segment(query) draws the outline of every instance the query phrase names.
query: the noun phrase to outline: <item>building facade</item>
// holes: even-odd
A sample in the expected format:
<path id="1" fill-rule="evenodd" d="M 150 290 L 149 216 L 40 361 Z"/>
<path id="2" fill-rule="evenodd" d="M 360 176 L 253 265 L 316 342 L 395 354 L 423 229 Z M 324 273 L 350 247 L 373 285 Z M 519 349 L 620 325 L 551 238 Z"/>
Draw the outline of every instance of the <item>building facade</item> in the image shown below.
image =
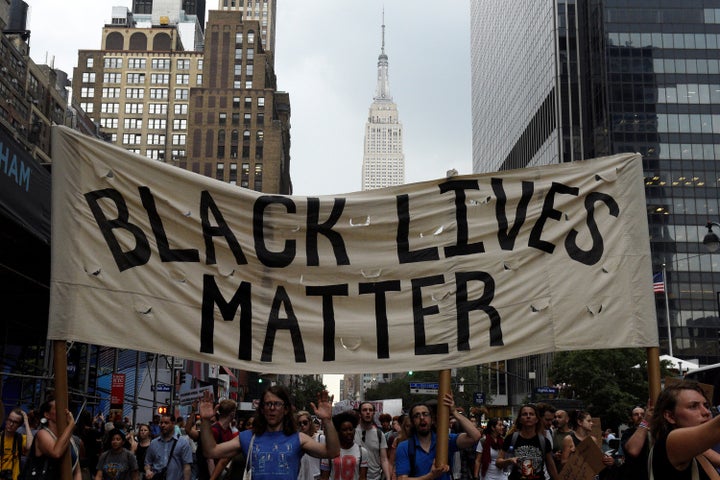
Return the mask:
<path id="1" fill-rule="evenodd" d="M 241 20 L 257 20 L 260 24 L 259 34 L 261 44 L 266 51 L 275 52 L 276 22 L 276 18 L 277 0 L 218 0 L 218 10 L 225 11 L 237 11 L 241 13 Z"/>
<path id="2" fill-rule="evenodd" d="M 287 194 L 292 191 L 289 173 L 289 125 L 290 107 L 288 93 L 277 91 L 273 63 L 273 55 L 263 49 L 259 36 L 260 22 L 253 20 L 241 20 L 240 12 L 233 11 L 211 11 L 209 15 L 205 56 L 206 73 L 204 84 L 191 89 L 190 117 L 192 126 L 189 133 L 188 148 L 191 156 L 186 168 L 202 174 L 258 191 Z"/>
<path id="3" fill-rule="evenodd" d="M 720 258 L 707 252 L 702 243 L 706 221 L 718 221 L 718 173 L 720 118 L 716 113 L 720 102 L 720 0 L 699 1 L 546 0 L 535 2 L 471 2 L 473 161 L 475 173 L 585 159 L 623 152 L 640 152 L 643 156 L 653 272 L 666 271 L 667 301 L 663 292 L 655 294 L 662 352 L 708 364 L 720 361 L 719 328 Z M 530 361 L 548 362 L 540 358 L 518 360 L 514 367 L 521 376 L 532 367 Z"/>
<path id="4" fill-rule="evenodd" d="M 365 128 L 362 170 L 362 190 L 367 190 L 403 184 L 405 180 L 405 166 L 403 148 L 403 130 L 399 118 L 398 109 L 390 93 L 388 56 L 385 52 L 385 25 L 382 24 L 382 37 L 381 52 L 378 58 L 377 86 L 369 112 Z"/>

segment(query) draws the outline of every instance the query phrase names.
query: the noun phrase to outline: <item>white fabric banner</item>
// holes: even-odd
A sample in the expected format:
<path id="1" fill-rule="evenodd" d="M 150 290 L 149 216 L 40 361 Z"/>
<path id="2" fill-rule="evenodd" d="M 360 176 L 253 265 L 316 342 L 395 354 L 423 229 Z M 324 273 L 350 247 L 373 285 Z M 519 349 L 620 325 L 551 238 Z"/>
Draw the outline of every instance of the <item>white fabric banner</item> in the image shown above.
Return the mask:
<path id="1" fill-rule="evenodd" d="M 267 373 L 349 373 L 444 369 L 561 350 L 658 346 L 641 160 L 639 155 L 621 155 L 567 164 L 437 180 L 366 192 L 313 197 L 269 195 L 247 190 L 136 155 L 62 127 L 55 127 L 53 140 L 52 267 L 49 337 L 147 351 Z"/>

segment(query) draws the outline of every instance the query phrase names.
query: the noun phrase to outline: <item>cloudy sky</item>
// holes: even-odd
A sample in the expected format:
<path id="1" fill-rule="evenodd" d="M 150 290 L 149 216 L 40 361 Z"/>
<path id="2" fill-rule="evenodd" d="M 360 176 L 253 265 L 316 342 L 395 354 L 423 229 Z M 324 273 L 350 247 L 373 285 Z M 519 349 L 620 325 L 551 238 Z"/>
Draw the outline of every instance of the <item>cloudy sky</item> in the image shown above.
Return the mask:
<path id="1" fill-rule="evenodd" d="M 407 183 L 443 177 L 448 169 L 455 168 L 461 173 L 471 173 L 470 75 L 469 58 L 469 0 L 455 0 L 447 3 L 425 0 L 278 0 L 276 71 L 279 89 L 289 92 L 291 101 L 291 175 L 296 195 L 314 195 L 342 193 L 359 190 L 361 169 L 364 126 L 376 84 L 377 58 L 380 52 L 382 14 L 384 6 L 391 93 L 398 107 L 404 130 L 404 150 L 406 161 L 406 179 Z M 71 74 L 77 60 L 77 50 L 100 48 L 102 24 L 110 21 L 112 5 L 131 7 L 131 0 L 95 0 L 82 3 L 82 8 L 67 10 L 68 3 L 55 0 L 26 0 L 30 7 L 28 27 L 31 31 L 31 56 L 38 64 L 54 58 L 55 66 Z M 215 8 L 217 0 L 208 0 L 208 8 Z"/>

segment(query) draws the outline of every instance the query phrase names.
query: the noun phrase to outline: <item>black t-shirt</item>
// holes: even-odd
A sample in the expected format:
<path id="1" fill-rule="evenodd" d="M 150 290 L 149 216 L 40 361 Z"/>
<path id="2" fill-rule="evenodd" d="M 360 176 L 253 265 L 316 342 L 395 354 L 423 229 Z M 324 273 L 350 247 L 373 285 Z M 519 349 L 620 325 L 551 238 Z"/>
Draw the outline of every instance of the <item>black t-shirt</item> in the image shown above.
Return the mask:
<path id="1" fill-rule="evenodd" d="M 692 465 L 695 460 L 688 465 L 683 471 L 676 470 L 670 462 L 667 456 L 666 437 L 662 437 L 654 444 L 653 451 L 652 465 L 654 478 L 656 480 L 692 480 Z M 700 480 L 709 480 L 709 477 L 700 464 L 697 465 Z"/>
<path id="2" fill-rule="evenodd" d="M 506 458 L 514 457 L 518 457 L 518 461 L 510 473 L 509 480 L 544 480 L 545 476 L 545 452 L 550 452 L 551 448 L 549 440 L 543 436 L 533 436 L 530 440 L 518 435 L 513 447 L 514 451 L 512 455 L 507 455 L 511 446 L 513 434 L 509 434 L 505 439 L 502 446 Z M 543 449 L 541 441 L 545 444 Z"/>
<path id="3" fill-rule="evenodd" d="M 630 438 L 636 431 L 638 427 L 630 427 L 623 432 L 620 442 L 621 449 L 624 455 L 624 461 L 621 467 L 624 477 L 629 479 L 636 478 L 648 479 L 647 463 L 649 448 L 649 439 L 646 438 L 645 442 L 639 456 L 635 457 L 629 456 L 626 450 L 626 444 Z M 648 433 L 647 429 L 642 429 L 647 438 Z"/>

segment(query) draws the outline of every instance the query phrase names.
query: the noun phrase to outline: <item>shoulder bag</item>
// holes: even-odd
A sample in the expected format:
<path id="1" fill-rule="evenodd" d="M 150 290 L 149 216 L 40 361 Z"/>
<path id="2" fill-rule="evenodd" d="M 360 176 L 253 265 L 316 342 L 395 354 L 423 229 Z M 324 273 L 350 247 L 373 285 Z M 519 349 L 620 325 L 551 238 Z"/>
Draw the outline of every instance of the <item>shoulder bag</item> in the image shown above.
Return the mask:
<path id="1" fill-rule="evenodd" d="M 251 439 L 246 457 L 246 465 L 245 470 L 243 476 L 243 480 L 252 480 L 252 450 L 255 437 L 253 433 Z"/>

